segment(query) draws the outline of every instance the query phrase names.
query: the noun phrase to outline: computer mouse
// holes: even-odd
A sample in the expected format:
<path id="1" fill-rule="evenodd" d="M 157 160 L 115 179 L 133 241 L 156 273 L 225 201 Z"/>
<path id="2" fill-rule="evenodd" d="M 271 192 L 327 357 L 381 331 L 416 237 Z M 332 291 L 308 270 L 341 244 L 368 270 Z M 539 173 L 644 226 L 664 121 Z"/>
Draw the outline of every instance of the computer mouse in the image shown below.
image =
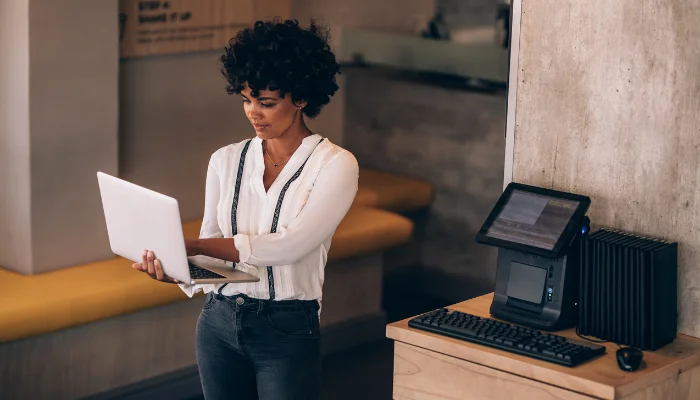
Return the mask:
<path id="1" fill-rule="evenodd" d="M 617 358 L 617 362 L 620 369 L 624 371 L 634 371 L 638 369 L 640 365 L 643 358 L 643 352 L 635 348 L 629 347 L 623 347 L 616 351 Z"/>

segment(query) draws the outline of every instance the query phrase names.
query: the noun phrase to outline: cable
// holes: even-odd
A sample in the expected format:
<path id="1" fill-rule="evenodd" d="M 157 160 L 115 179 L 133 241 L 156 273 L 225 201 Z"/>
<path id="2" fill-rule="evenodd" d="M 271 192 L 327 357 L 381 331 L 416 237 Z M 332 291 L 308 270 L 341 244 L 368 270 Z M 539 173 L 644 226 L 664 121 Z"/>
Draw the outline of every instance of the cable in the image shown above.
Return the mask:
<path id="1" fill-rule="evenodd" d="M 575 331 L 578 337 L 579 337 L 584 340 L 595 343 L 611 343 L 616 345 L 620 348 L 622 348 L 621 344 L 611 342 L 607 340 L 601 340 L 593 339 L 585 337 L 581 334 L 580 335 L 579 327 L 577 324 Z"/>

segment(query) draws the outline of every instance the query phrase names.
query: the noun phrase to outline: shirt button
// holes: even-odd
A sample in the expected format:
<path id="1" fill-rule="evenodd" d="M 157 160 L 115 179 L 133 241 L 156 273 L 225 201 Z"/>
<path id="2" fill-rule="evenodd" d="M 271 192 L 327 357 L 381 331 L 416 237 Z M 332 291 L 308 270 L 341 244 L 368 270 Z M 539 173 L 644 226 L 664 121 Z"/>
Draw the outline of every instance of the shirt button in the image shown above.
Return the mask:
<path id="1" fill-rule="evenodd" d="M 236 300 L 236 302 L 238 305 L 242 305 L 244 303 L 244 299 L 242 297 L 238 297 Z"/>

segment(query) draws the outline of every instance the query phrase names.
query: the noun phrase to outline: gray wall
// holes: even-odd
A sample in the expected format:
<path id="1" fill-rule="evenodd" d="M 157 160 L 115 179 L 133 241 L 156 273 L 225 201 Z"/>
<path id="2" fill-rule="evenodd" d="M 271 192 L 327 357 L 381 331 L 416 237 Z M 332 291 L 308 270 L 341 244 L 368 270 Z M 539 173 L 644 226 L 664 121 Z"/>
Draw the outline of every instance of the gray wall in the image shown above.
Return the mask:
<path id="1" fill-rule="evenodd" d="M 395 74 L 372 69 L 346 68 L 346 100 L 345 141 L 347 148 L 355 154 L 361 165 L 422 178 L 435 186 L 435 197 L 427 218 L 421 252 L 422 275 L 419 283 L 421 292 L 449 301 L 459 301 L 493 290 L 495 276 L 496 256 L 494 249 L 476 243 L 474 238 L 502 191 L 503 165 L 505 142 L 505 93 L 484 94 L 395 78 Z"/>
<path id="2" fill-rule="evenodd" d="M 0 185 L 3 189 L 0 212 L 7 227 L 0 230 L 0 263 L 7 268 L 25 273 L 35 273 L 105 258 L 110 255 L 95 174 L 98 170 L 116 174 L 117 156 L 117 58 L 117 2 L 31 0 L 2 2 L 2 66 L 0 70 L 0 91 L 3 146 L 0 150 L 5 168 L 0 168 Z"/>
<path id="3" fill-rule="evenodd" d="M 662 2 L 610 1 L 596 0 L 585 2 L 544 0 L 523 3 L 514 156 L 514 180 L 558 189 L 584 193 L 592 197 L 591 219 L 596 224 L 680 242 L 679 277 L 679 330 L 683 333 L 700 336 L 700 225 L 698 210 L 700 203 L 700 118 L 700 6 L 696 0 L 673 0 Z"/>

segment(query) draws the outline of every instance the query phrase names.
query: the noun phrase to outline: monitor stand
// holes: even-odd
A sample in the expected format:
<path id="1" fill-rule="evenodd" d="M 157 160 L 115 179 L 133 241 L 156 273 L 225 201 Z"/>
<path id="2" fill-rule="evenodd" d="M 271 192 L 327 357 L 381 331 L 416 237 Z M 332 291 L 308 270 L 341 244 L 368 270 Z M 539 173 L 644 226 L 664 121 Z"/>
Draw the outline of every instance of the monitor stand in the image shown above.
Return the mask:
<path id="1" fill-rule="evenodd" d="M 565 256 L 554 259 L 502 248 L 498 248 L 498 261 L 495 292 L 490 311 L 495 317 L 539 330 L 559 330 L 574 326 L 576 322 L 576 302 L 578 295 L 578 289 L 580 236 L 578 236 Z"/>

